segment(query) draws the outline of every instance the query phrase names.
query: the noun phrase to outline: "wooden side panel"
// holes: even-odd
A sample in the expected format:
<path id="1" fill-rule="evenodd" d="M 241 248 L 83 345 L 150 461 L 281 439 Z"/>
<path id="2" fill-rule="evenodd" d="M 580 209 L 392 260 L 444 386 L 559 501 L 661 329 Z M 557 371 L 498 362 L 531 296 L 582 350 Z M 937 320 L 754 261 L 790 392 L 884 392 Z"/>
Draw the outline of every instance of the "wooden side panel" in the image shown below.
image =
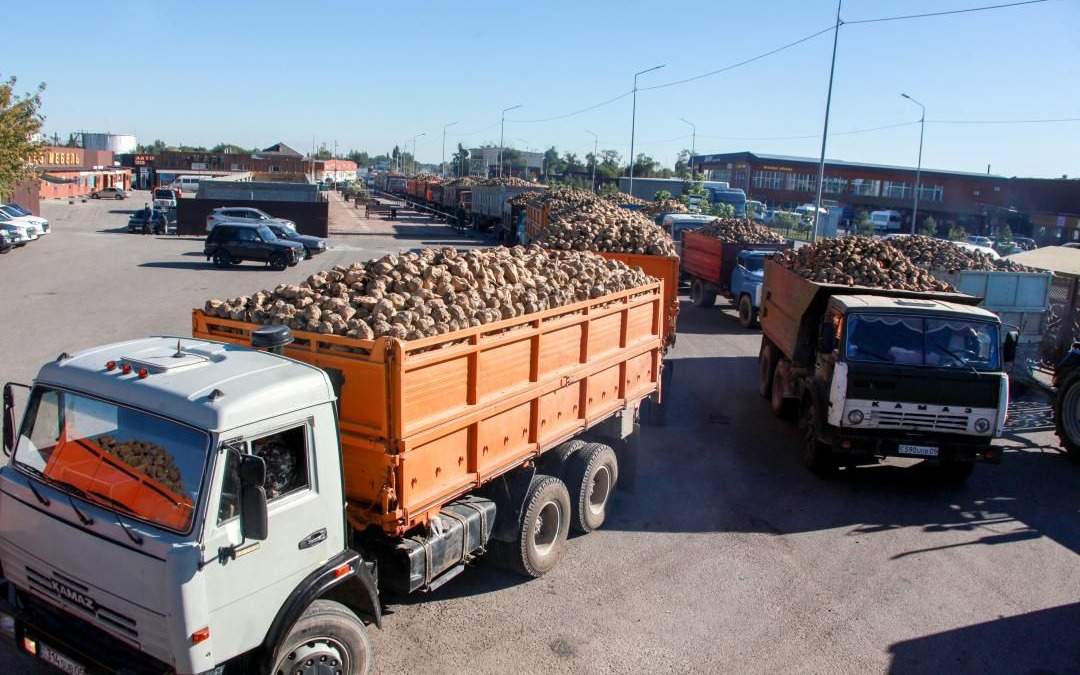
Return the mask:
<path id="1" fill-rule="evenodd" d="M 653 339 L 655 332 L 653 324 L 655 315 L 653 306 L 643 305 L 632 308 L 628 310 L 626 341 L 627 345 L 631 345 L 646 341 Z"/>
<path id="2" fill-rule="evenodd" d="M 603 252 L 601 256 L 609 259 L 618 260 L 631 267 L 639 267 L 647 274 L 663 283 L 663 321 L 662 334 L 664 338 L 665 345 L 671 345 L 674 339 L 679 309 L 679 302 L 678 297 L 680 273 L 680 258 L 676 256 L 661 256 L 638 254 Z"/>
<path id="3" fill-rule="evenodd" d="M 645 353 L 627 360 L 625 365 L 624 388 L 624 398 L 631 399 L 651 392 L 655 387 L 657 380 L 656 367 L 655 369 L 656 360 L 651 353 Z"/>
<path id="4" fill-rule="evenodd" d="M 442 419 L 468 406 L 469 372 L 469 360 L 464 354 L 445 361 L 437 362 L 404 373 L 402 377 L 400 409 L 402 436 L 406 436 L 433 420 Z"/>
<path id="5" fill-rule="evenodd" d="M 595 359 L 617 350 L 620 346 L 622 319 L 621 314 L 612 314 L 589 320 L 589 334 L 587 355 L 589 360 Z"/>
<path id="6" fill-rule="evenodd" d="M 400 506 L 408 512 L 417 512 L 438 501 L 447 494 L 453 494 L 473 483 L 473 479 L 468 470 L 469 428 L 462 428 L 406 452 L 401 456 L 400 497 Z"/>
<path id="7" fill-rule="evenodd" d="M 575 367 L 581 362 L 581 342 L 584 330 L 584 323 L 576 324 L 547 333 L 541 337 L 539 360 L 539 374 L 541 378 L 568 368 Z"/>
<path id="8" fill-rule="evenodd" d="M 515 463 L 533 453 L 536 446 L 530 440 L 532 403 L 524 403 L 501 413 L 480 421 L 478 425 L 476 448 L 471 470 L 476 473 L 481 481 L 500 469 Z"/>
<path id="9" fill-rule="evenodd" d="M 480 351 L 478 355 L 477 374 L 477 402 L 484 402 L 499 394 L 521 389 L 530 382 L 531 357 L 532 347 L 530 343 L 531 337 L 526 338 Z"/>
<path id="10" fill-rule="evenodd" d="M 582 382 L 574 382 L 542 396 L 539 401 L 539 417 L 538 442 L 543 446 L 552 439 L 561 437 L 580 424 L 581 417 L 580 402 Z"/>
<path id="11" fill-rule="evenodd" d="M 622 406 L 623 402 L 620 394 L 621 372 L 621 366 L 614 366 L 589 377 L 587 382 L 586 395 L 586 417 L 591 418 L 614 410 Z"/>

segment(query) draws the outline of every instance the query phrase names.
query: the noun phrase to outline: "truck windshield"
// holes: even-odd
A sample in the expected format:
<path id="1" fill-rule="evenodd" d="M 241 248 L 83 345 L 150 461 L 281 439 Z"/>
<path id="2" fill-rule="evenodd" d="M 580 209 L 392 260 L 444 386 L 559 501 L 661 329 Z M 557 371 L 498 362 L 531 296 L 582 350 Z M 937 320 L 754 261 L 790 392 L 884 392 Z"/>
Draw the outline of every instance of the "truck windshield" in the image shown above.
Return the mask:
<path id="1" fill-rule="evenodd" d="M 174 196 L 172 190 L 155 190 L 155 199 L 171 200 Z"/>
<path id="2" fill-rule="evenodd" d="M 765 256 L 754 255 L 752 256 L 745 256 L 742 261 L 743 266 L 749 271 L 754 272 L 758 272 L 763 271 Z"/>
<path id="3" fill-rule="evenodd" d="M 209 443 L 207 434 L 148 413 L 60 390 L 37 386 L 30 399 L 27 413 L 14 455 L 14 464 L 46 483 L 103 507 L 167 529 L 183 533 L 190 529 L 197 497 L 202 481 Z"/>
<path id="4" fill-rule="evenodd" d="M 897 315 L 852 314 L 848 319 L 846 356 L 849 361 L 946 368 L 974 369 L 980 371 L 995 371 L 1000 368 L 999 355 L 998 326 L 989 322 L 954 319 L 925 318 Z"/>

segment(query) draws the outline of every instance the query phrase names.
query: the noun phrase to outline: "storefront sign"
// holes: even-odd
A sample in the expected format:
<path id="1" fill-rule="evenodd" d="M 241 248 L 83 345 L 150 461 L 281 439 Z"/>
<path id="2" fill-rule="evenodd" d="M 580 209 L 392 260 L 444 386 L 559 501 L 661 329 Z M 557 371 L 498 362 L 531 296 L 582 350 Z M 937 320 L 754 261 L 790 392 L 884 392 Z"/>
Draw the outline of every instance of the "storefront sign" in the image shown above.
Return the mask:
<path id="1" fill-rule="evenodd" d="M 144 166 L 148 164 L 152 164 L 155 160 L 155 156 L 151 154 L 138 154 L 134 156 L 134 162 L 135 166 Z"/>
<path id="2" fill-rule="evenodd" d="M 34 158 L 34 162 L 41 166 L 81 166 L 83 160 L 81 152 L 74 150 L 52 149 L 48 149 L 41 152 Z"/>
<path id="3" fill-rule="evenodd" d="M 794 168 L 788 167 L 768 165 L 762 165 L 760 168 L 764 170 L 792 172 Z"/>

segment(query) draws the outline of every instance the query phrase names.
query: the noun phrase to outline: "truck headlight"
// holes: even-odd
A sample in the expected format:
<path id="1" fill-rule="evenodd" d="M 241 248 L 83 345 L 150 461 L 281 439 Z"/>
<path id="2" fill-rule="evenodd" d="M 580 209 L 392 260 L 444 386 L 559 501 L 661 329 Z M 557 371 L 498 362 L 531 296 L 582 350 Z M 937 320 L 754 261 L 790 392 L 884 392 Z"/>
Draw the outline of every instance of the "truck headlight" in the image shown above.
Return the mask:
<path id="1" fill-rule="evenodd" d="M 974 424 L 974 428 L 976 432 L 981 433 L 985 433 L 990 430 L 991 424 L 989 420 L 985 418 L 978 418 Z"/>
<path id="2" fill-rule="evenodd" d="M 864 414 L 861 410 L 855 409 L 849 412 L 847 416 L 848 422 L 853 425 L 857 425 L 861 424 L 864 420 Z"/>

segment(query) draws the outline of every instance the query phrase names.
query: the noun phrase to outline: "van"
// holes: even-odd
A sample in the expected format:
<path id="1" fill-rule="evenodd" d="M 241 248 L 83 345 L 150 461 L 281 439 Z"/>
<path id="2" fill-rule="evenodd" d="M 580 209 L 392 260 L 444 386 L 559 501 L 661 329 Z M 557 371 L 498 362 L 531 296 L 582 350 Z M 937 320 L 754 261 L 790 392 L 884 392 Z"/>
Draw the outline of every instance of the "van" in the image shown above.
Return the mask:
<path id="1" fill-rule="evenodd" d="M 170 187 L 174 189 L 179 190 L 181 195 L 196 196 L 197 194 L 201 178 L 200 176 L 185 175 L 183 176 L 178 176 L 173 182 Z"/>
<path id="2" fill-rule="evenodd" d="M 875 231 L 887 233 L 899 231 L 902 227 L 902 222 L 901 215 L 898 211 L 892 210 L 887 210 L 883 211 L 873 211 L 870 215 L 871 222 Z"/>

